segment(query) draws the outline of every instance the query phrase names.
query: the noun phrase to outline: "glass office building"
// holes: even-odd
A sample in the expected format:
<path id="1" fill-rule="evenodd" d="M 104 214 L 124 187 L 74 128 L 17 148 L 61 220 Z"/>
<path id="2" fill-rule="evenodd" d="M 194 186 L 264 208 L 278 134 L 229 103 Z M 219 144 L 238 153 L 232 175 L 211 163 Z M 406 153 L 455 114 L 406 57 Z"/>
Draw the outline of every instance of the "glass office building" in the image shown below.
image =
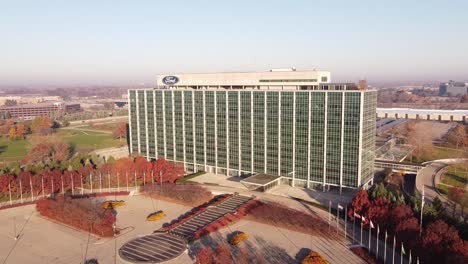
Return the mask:
<path id="1" fill-rule="evenodd" d="M 319 76 L 300 79 L 282 79 L 278 82 L 288 80 L 288 85 L 281 84 L 259 85 L 220 85 L 216 86 L 192 85 L 175 85 L 179 80 L 169 80 L 170 84 L 159 89 L 129 90 L 129 105 L 130 153 L 139 153 L 149 159 L 156 159 L 160 157 L 183 163 L 187 172 L 205 171 L 232 176 L 256 173 L 262 173 L 282 177 L 294 186 L 333 186 L 356 188 L 363 186 L 373 179 L 376 111 L 376 91 L 368 90 L 358 90 L 353 84 L 336 84 L 316 81 L 324 79 Z M 302 83 L 313 79 L 314 83 Z"/>

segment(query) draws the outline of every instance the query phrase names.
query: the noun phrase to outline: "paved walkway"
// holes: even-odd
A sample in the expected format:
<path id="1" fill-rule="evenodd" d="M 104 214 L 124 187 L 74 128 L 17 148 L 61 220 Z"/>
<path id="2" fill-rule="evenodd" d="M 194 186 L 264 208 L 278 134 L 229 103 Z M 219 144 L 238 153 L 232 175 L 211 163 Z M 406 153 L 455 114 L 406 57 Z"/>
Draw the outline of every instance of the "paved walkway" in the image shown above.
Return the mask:
<path id="1" fill-rule="evenodd" d="M 344 204 L 351 202 L 356 192 L 355 190 L 344 190 L 341 194 L 336 190 L 325 191 L 296 187 L 292 187 L 288 185 L 280 185 L 277 187 L 269 190 L 267 193 L 274 195 L 299 199 L 327 206 L 330 200 Z M 243 178 L 236 177 L 238 176 L 229 177 L 222 175 L 218 175 L 211 173 L 207 173 L 200 176 L 190 179 L 190 181 L 197 182 L 205 185 L 210 188 L 222 187 L 229 188 L 222 190 L 227 190 L 231 189 L 244 194 L 262 194 L 256 191 L 251 192 L 239 181 Z"/>

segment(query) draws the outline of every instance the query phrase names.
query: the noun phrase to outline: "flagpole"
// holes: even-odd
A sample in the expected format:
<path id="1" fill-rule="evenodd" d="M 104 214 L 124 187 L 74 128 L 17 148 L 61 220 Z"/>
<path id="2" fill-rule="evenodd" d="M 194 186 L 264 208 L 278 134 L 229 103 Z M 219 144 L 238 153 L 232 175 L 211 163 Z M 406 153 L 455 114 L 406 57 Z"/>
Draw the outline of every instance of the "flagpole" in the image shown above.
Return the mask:
<path id="1" fill-rule="evenodd" d="M 329 230 L 330 232 L 330 227 L 331 213 L 331 199 L 329 202 L 329 213 L 328 220 Z"/>
<path id="2" fill-rule="evenodd" d="M 410 248 L 409 257 L 409 264 L 411 264 L 412 260 L 412 254 L 410 253 L 412 253 Z"/>
<path id="3" fill-rule="evenodd" d="M 403 256 L 404 252 L 403 241 L 401 244 L 401 249 L 400 256 L 401 254 L 400 258 L 401 256 L 400 264 L 403 264 Z"/>
<path id="4" fill-rule="evenodd" d="M 347 237 L 347 231 L 346 233 L 347 229 L 347 205 L 345 208 L 345 221 L 344 232 L 344 236 L 346 240 Z"/>
<path id="5" fill-rule="evenodd" d="M 379 233 L 380 231 L 379 226 L 378 224 L 377 233 L 376 248 L 376 258 L 378 261 L 379 255 L 379 246 L 378 248 L 379 242 Z"/>
<path id="6" fill-rule="evenodd" d="M 354 211 L 353 213 L 353 244 L 355 241 L 355 221 L 356 217 Z"/>
<path id="7" fill-rule="evenodd" d="M 337 212 L 336 221 L 337 235 L 339 232 L 339 217 L 340 205 L 338 202 L 337 207 Z"/>
<path id="8" fill-rule="evenodd" d="M 368 242 L 369 248 L 369 254 L 371 251 L 371 235 L 372 227 L 370 223 L 369 226 L 369 244 Z M 371 224 L 371 219 L 370 222 Z"/>
<path id="9" fill-rule="evenodd" d="M 392 260 L 392 264 L 396 263 L 395 262 L 395 248 L 396 240 L 394 235 L 393 246 L 393 251 Z"/>
<path id="10" fill-rule="evenodd" d="M 425 198 L 424 191 L 424 184 L 423 186 L 422 193 L 421 206 L 420 221 L 420 236 L 422 233 L 422 227 L 423 215 L 424 199 Z"/>
<path id="11" fill-rule="evenodd" d="M 386 259 L 387 255 L 386 256 L 387 242 L 387 229 L 385 232 L 384 248 L 384 263 L 386 263 Z"/>
<path id="12" fill-rule="evenodd" d="M 361 218 L 361 226 L 360 239 L 360 243 L 362 246 L 363 232 L 363 221 Z"/>

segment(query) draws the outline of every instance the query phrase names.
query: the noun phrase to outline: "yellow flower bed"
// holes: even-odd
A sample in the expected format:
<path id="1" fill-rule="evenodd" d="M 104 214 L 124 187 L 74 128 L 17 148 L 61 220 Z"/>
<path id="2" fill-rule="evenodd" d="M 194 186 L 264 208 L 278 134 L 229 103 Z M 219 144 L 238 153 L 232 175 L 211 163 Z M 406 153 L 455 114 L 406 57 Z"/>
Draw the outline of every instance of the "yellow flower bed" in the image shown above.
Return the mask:
<path id="1" fill-rule="evenodd" d="M 121 201 L 106 201 L 102 203 L 102 208 L 107 209 L 117 208 L 122 206 L 126 204 L 125 203 L 122 199 Z"/>
<path id="2" fill-rule="evenodd" d="M 167 215 L 162 211 L 158 211 L 160 212 L 156 212 L 151 214 L 147 217 L 147 221 L 156 221 L 165 217 Z"/>
<path id="3" fill-rule="evenodd" d="M 312 252 L 305 256 L 301 263 L 304 264 L 328 264 L 328 263 L 324 258 L 324 257 L 319 254 L 320 253 L 314 252 Z"/>
<path id="4" fill-rule="evenodd" d="M 232 245 L 236 245 L 243 241 L 244 240 L 248 238 L 248 235 L 245 233 L 242 232 L 236 235 L 230 240 L 230 244 Z"/>

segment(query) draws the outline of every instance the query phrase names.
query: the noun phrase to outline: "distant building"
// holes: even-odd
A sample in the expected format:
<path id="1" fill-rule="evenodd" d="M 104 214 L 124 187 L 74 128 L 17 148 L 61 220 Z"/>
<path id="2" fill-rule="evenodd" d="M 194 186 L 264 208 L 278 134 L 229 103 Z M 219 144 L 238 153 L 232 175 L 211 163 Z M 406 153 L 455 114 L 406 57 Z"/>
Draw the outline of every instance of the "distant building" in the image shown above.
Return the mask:
<path id="1" fill-rule="evenodd" d="M 158 88 L 154 89 L 129 90 L 129 109 L 130 153 L 140 153 L 150 159 L 161 157 L 183 163 L 186 171 L 207 171 L 230 176 L 250 175 L 258 173 L 278 177 L 294 186 L 311 187 L 315 185 L 354 188 L 364 187 L 373 179 L 374 165 L 376 90 L 359 90 L 355 84 L 343 83 L 330 83 L 330 73 L 325 71 L 284 69 L 260 72 L 162 75 L 157 77 Z"/>
<path id="2" fill-rule="evenodd" d="M 27 120 L 39 116 L 47 116 L 51 114 L 57 114 L 61 115 L 79 112 L 82 110 L 80 104 L 74 103 L 69 103 L 55 102 L 57 103 L 39 104 L 27 104 L 7 107 L 5 106 L 0 107 L 0 112 L 8 113 L 11 117 L 11 118 Z"/>
<path id="3" fill-rule="evenodd" d="M 468 86 L 466 83 L 460 82 L 456 82 L 451 80 L 447 83 L 441 83 L 439 87 L 439 96 L 462 96 L 468 94 Z"/>
<path id="4" fill-rule="evenodd" d="M 4 105 L 7 100 L 13 100 L 17 102 L 17 104 L 32 104 L 48 102 L 54 102 L 62 100 L 60 96 L 52 96 L 36 94 L 27 94 L 23 95 L 16 95 L 0 96 L 0 105 Z"/>

